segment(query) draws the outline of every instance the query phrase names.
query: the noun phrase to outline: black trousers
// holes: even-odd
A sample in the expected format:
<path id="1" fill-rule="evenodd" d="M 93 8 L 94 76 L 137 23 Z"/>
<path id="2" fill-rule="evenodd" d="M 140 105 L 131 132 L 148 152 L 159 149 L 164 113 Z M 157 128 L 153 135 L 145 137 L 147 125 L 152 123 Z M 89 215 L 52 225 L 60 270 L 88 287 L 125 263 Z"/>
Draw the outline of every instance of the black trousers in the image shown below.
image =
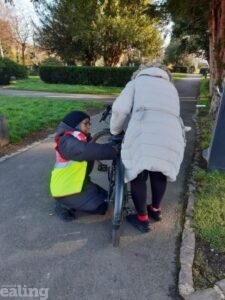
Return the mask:
<path id="1" fill-rule="evenodd" d="M 149 177 L 150 179 L 151 188 L 152 194 L 152 203 L 151 203 L 154 208 L 159 208 L 163 197 L 165 193 L 167 184 L 167 177 L 163 174 L 160 172 L 156 172 L 145 170 L 143 172 L 138 175 L 135 179 L 131 181 L 131 193 L 135 208 L 138 214 L 143 215 L 147 213 L 147 181 Z"/>
<path id="2" fill-rule="evenodd" d="M 97 210 L 107 199 L 108 195 L 108 192 L 98 185 L 92 182 L 88 182 L 82 191 L 81 193 L 69 196 L 64 197 L 60 199 L 59 198 L 55 198 L 56 201 L 60 204 L 68 208 L 70 208 L 82 211 L 89 212 L 93 212 Z"/>

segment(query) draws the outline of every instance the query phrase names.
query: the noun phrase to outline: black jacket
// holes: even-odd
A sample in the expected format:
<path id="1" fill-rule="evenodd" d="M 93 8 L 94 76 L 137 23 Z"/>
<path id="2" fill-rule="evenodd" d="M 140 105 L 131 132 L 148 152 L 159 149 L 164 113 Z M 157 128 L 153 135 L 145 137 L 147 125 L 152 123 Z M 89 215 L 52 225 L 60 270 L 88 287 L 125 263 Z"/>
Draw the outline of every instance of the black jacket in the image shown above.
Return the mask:
<path id="1" fill-rule="evenodd" d="M 56 137 L 60 138 L 59 139 L 57 149 L 62 157 L 67 160 L 81 161 L 85 161 L 89 162 L 90 161 L 103 159 L 106 160 L 113 160 L 116 156 L 116 150 L 112 147 L 112 143 L 102 144 L 90 143 L 90 137 L 87 138 L 88 142 L 84 142 L 79 140 L 71 135 L 64 135 L 65 132 L 69 131 L 73 131 L 75 130 L 64 123 L 62 121 L 57 128 Z"/>

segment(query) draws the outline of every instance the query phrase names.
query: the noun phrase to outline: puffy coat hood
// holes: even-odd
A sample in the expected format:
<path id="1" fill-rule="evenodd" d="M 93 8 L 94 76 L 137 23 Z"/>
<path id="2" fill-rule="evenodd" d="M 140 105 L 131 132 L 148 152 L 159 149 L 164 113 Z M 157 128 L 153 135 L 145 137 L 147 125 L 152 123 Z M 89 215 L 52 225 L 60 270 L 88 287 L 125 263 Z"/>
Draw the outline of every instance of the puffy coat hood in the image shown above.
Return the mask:
<path id="1" fill-rule="evenodd" d="M 170 81 L 170 78 L 167 72 L 160 68 L 156 67 L 149 67 L 151 68 L 147 68 L 142 70 L 137 74 L 136 78 L 140 76 L 147 75 L 149 76 L 162 78 L 167 80 Z"/>

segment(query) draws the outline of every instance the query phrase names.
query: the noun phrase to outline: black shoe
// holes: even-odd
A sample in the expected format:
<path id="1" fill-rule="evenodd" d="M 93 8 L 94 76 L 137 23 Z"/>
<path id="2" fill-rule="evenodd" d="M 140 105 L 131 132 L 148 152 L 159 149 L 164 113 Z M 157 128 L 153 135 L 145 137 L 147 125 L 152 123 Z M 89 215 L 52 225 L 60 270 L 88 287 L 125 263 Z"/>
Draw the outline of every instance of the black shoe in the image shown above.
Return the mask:
<path id="1" fill-rule="evenodd" d="M 149 221 L 142 221 L 138 220 L 137 215 L 138 214 L 131 214 L 126 217 L 126 218 L 129 223 L 135 227 L 140 231 L 144 233 L 146 233 L 150 231 L 150 226 Z"/>
<path id="2" fill-rule="evenodd" d="M 158 211 L 156 211 L 152 210 L 152 206 L 150 205 L 148 205 L 147 208 L 149 218 L 151 218 L 155 220 L 156 221 L 161 221 L 162 219 L 162 215 L 160 210 Z"/>
<path id="3" fill-rule="evenodd" d="M 72 221 L 76 218 L 75 213 L 76 210 L 74 209 L 70 209 L 65 207 L 65 206 L 58 204 L 56 204 L 55 207 L 55 212 L 58 217 L 62 220 L 68 222 Z"/>

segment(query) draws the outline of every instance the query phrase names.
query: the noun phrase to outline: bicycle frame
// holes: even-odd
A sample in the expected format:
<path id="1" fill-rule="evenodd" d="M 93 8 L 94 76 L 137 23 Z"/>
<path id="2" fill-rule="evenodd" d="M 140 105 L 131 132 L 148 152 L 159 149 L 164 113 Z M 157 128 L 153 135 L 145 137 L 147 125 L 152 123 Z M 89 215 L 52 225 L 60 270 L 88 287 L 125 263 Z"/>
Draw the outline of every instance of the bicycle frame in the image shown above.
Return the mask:
<path id="1" fill-rule="evenodd" d="M 122 208 L 124 196 L 124 185 L 122 184 L 124 180 L 124 167 L 121 160 L 121 158 L 120 156 L 116 158 L 116 167 L 115 186 L 115 193 L 114 210 L 113 227 L 114 229 L 118 229 L 120 227 L 121 223 L 121 218 Z"/>
<path id="2" fill-rule="evenodd" d="M 129 194 L 127 190 L 127 186 L 124 182 L 124 167 L 119 154 L 112 162 L 111 167 L 103 164 L 99 161 L 100 165 L 102 164 L 102 166 L 98 167 L 98 171 L 105 171 L 107 168 L 109 184 L 108 189 L 108 199 L 110 202 L 113 197 L 114 199 L 114 206 L 112 222 L 112 239 L 114 247 L 118 247 L 120 240 L 120 231 L 121 225 L 123 218 L 124 209 L 128 209 L 127 204 L 129 198 Z M 98 141 L 99 139 L 108 135 L 110 136 L 110 132 L 108 128 L 98 133 L 97 132 L 93 138 L 93 141 Z M 110 113 L 109 105 L 103 113 L 100 121 L 104 121 Z M 121 141 L 121 136 L 117 136 L 113 141 L 117 142 Z M 114 196 L 113 194 L 114 191 Z"/>

